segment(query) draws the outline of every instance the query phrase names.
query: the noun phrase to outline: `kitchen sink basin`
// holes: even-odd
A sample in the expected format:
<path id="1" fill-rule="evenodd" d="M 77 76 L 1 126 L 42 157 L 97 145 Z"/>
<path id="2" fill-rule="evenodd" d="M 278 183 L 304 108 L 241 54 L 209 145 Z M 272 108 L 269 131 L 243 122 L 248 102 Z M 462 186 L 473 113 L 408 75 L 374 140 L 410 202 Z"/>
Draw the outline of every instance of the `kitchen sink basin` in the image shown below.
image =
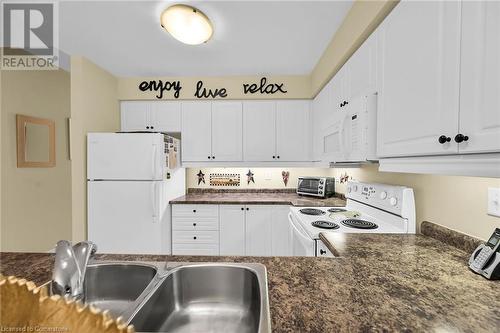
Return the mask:
<path id="1" fill-rule="evenodd" d="M 134 325 L 137 332 L 242 332 L 257 332 L 264 333 L 271 332 L 267 284 L 266 267 L 260 264 L 226 263 L 196 263 L 125 262 L 94 262 L 88 265 L 84 281 L 84 289 L 82 301 L 103 310 L 108 310 L 113 317 L 121 317 L 126 323 Z"/>
<path id="2" fill-rule="evenodd" d="M 173 268 L 155 289 L 146 299 L 130 321 L 135 327 L 138 332 L 265 332 L 270 332 L 269 309 L 265 266 L 258 264 L 191 264 Z"/>
<path id="3" fill-rule="evenodd" d="M 84 297 L 82 301 L 95 306 L 101 309 L 107 309 L 113 315 L 117 317 L 130 308 L 153 280 L 157 273 L 157 268 L 152 266 L 136 264 L 113 263 L 105 264 L 88 265 L 84 282 Z"/>

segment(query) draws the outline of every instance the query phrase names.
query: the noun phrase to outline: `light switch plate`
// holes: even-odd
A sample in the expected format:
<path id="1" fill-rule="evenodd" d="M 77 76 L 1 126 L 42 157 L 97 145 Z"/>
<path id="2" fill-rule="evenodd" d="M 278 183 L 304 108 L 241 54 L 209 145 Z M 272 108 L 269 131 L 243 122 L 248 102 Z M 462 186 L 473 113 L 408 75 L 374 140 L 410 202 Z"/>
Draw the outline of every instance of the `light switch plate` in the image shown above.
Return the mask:
<path id="1" fill-rule="evenodd" d="M 500 217 L 500 188 L 488 188 L 488 214 L 491 215 L 495 216 Z"/>

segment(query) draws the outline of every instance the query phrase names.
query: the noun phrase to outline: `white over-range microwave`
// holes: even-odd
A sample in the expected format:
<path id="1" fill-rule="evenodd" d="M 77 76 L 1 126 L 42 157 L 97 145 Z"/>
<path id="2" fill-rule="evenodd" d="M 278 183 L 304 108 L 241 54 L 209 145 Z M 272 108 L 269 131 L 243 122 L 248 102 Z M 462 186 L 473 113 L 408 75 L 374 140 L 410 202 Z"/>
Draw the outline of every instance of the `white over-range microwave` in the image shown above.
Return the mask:
<path id="1" fill-rule="evenodd" d="M 336 110 L 333 124 L 325 129 L 322 135 L 323 155 L 323 159 L 332 163 L 354 163 L 372 161 L 377 160 L 376 153 L 376 129 L 377 93 L 362 95 L 352 100 L 341 109 Z"/>

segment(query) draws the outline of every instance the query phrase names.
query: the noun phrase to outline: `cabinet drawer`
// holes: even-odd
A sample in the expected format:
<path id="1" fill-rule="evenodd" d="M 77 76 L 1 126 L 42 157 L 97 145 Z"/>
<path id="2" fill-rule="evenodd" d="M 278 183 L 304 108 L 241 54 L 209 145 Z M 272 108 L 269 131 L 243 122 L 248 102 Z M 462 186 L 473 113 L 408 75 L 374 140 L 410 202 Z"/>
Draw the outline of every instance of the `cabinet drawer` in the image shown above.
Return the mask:
<path id="1" fill-rule="evenodd" d="M 173 255 L 206 255 L 215 256 L 219 255 L 219 248 L 218 244 L 195 244 L 177 243 L 173 243 L 172 250 L 173 248 Z"/>
<path id="2" fill-rule="evenodd" d="M 218 217 L 218 205 L 182 205 L 174 204 L 172 207 L 172 216 L 177 217 Z"/>
<path id="3" fill-rule="evenodd" d="M 174 217 L 172 224 L 172 230 L 193 231 L 202 230 L 209 231 L 214 231 L 219 230 L 219 221 L 217 217 Z"/>
<path id="4" fill-rule="evenodd" d="M 175 231 L 174 229 L 173 233 L 172 242 L 175 243 L 205 244 L 219 244 L 219 231 Z"/>

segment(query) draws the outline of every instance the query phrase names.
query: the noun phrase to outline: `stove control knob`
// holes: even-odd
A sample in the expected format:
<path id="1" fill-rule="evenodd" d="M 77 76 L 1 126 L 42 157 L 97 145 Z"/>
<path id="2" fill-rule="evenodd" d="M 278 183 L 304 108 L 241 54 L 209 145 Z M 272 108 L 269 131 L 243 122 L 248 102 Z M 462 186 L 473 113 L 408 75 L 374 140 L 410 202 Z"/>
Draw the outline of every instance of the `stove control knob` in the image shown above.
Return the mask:
<path id="1" fill-rule="evenodd" d="M 391 197 L 389 200 L 390 205 L 392 206 L 396 206 L 398 202 L 397 198 L 395 197 Z"/>
<path id="2" fill-rule="evenodd" d="M 353 190 L 355 193 L 358 189 L 358 186 L 356 185 L 353 186 Z"/>
<path id="3" fill-rule="evenodd" d="M 351 187 L 348 187 L 347 190 L 348 193 L 351 193 L 352 189 L 351 191 Z"/>
<path id="4" fill-rule="evenodd" d="M 382 191 L 380 194 L 380 199 L 385 200 L 387 197 L 387 193 L 386 191 Z"/>

